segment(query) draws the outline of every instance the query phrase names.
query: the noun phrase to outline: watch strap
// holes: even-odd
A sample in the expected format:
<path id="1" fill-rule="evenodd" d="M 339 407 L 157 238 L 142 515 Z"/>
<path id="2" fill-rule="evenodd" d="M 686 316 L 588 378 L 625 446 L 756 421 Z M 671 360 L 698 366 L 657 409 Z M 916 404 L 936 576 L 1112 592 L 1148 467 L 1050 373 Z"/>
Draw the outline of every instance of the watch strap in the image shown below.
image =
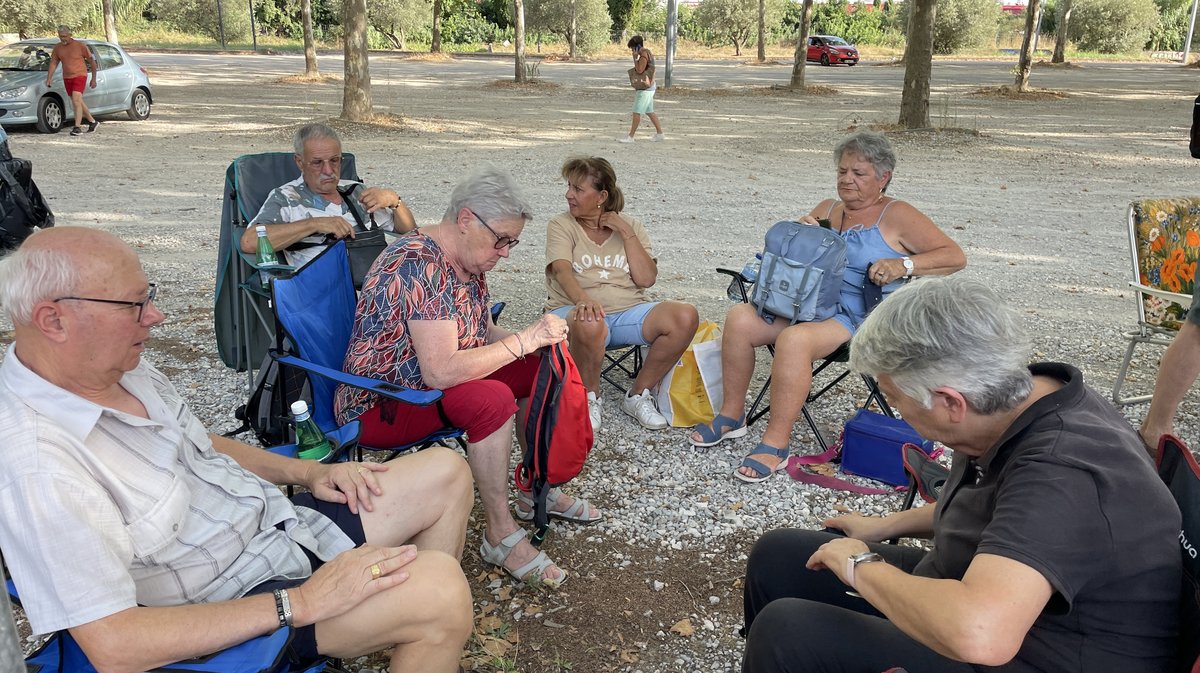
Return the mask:
<path id="1" fill-rule="evenodd" d="M 884 558 L 880 554 L 868 551 L 848 557 L 846 569 L 846 584 L 852 589 L 857 590 L 855 573 L 857 565 L 864 563 L 877 562 L 883 562 Z"/>

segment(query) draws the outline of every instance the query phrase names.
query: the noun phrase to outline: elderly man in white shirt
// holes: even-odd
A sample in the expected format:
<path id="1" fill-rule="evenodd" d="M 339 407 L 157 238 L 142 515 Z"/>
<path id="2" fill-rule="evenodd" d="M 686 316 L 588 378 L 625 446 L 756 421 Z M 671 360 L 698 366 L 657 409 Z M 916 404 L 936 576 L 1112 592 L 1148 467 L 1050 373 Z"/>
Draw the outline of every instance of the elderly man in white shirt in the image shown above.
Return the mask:
<path id="1" fill-rule="evenodd" d="M 322 655 L 350 657 L 392 646 L 391 671 L 455 671 L 472 623 L 471 595 L 459 564 L 473 486 L 466 462 L 449 450 L 432 449 L 383 464 L 351 462 L 332 465 L 286 458 L 207 432 L 165 376 L 141 358 L 151 328 L 165 319 L 134 251 L 114 236 L 91 229 L 61 227 L 37 233 L 0 263 L 0 303 L 15 325 L 15 339 L 0 367 L 0 437 L 0 543 L 35 633 L 69 629 L 99 671 L 140 671 L 214 652 L 287 625 L 295 628 L 291 654 L 302 661 Z M 299 484 L 310 491 L 288 501 L 274 484 Z"/>

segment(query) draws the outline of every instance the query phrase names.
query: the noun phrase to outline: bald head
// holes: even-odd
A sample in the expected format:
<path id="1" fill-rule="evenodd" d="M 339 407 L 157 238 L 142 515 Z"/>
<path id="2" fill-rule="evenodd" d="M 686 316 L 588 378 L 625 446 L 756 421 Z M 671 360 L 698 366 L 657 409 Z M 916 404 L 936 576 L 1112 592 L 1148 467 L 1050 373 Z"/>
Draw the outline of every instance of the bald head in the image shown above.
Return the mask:
<path id="1" fill-rule="evenodd" d="M 32 318 L 33 307 L 40 302 L 102 289 L 112 280 L 119 270 L 140 266 L 134 251 L 118 237 L 103 231 L 80 227 L 56 227 L 35 232 L 15 251 L 0 260 L 0 304 L 14 324 L 27 324 Z"/>

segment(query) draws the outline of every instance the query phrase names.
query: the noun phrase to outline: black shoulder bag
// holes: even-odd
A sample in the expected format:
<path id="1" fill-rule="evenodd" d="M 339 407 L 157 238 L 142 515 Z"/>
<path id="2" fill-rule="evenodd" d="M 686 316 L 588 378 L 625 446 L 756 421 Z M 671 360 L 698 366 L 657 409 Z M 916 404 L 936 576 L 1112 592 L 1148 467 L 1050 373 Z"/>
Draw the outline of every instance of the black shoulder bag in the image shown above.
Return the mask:
<path id="1" fill-rule="evenodd" d="M 343 197 L 347 207 L 357 224 L 354 238 L 346 238 L 345 242 L 353 280 L 356 290 L 361 288 L 366 275 L 377 257 L 384 251 L 388 244 L 383 230 L 377 225 L 373 213 L 369 213 L 370 227 L 367 227 L 355 201 L 351 196 L 358 183 L 338 190 Z"/>

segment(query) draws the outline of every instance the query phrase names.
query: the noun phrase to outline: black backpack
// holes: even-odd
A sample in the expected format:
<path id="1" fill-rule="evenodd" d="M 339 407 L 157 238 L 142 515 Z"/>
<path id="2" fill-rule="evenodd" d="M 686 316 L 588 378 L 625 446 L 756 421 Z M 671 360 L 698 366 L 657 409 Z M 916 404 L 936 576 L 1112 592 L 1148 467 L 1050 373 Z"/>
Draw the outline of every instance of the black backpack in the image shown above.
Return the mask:
<path id="1" fill-rule="evenodd" d="M 249 430 L 253 433 L 263 447 L 277 446 L 291 441 L 292 422 L 290 410 L 291 403 L 304 398 L 311 405 L 311 395 L 307 386 L 307 376 L 302 370 L 282 366 L 267 353 L 258 371 L 247 402 L 234 410 L 235 417 L 242 422 L 241 426 L 224 434 L 233 436 Z"/>
<path id="2" fill-rule="evenodd" d="M 1189 147 L 1192 158 L 1200 158 L 1200 95 L 1195 100 L 1193 114 L 1193 120 L 1190 132 L 1190 143 Z"/>

